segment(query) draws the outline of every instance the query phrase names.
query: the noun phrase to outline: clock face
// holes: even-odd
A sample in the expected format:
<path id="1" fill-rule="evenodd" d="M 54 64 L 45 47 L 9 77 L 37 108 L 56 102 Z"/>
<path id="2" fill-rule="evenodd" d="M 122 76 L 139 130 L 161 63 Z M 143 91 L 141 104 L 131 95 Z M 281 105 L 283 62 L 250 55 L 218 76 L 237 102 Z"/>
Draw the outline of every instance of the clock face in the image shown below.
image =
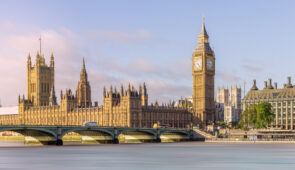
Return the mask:
<path id="1" fill-rule="evenodd" d="M 212 60 L 208 59 L 207 61 L 207 65 L 209 69 L 212 69 L 213 68 L 213 64 Z"/>
<path id="2" fill-rule="evenodd" d="M 197 59 L 196 61 L 195 59 L 194 66 L 196 70 L 200 70 L 202 67 L 202 60 L 201 59 Z"/>

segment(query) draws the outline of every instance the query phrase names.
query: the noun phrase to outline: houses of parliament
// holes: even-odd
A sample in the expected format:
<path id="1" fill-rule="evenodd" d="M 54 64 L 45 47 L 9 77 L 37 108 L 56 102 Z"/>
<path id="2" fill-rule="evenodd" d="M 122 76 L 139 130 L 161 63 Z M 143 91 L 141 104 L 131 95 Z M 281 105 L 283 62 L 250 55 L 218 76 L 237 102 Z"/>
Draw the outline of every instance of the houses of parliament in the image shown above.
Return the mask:
<path id="1" fill-rule="evenodd" d="M 58 105 L 55 90 L 55 67 L 54 56 L 51 55 L 49 64 L 46 64 L 45 57 L 41 54 L 37 53 L 34 65 L 30 54 L 27 58 L 27 96 L 18 96 L 18 114 L 4 115 L 0 115 L 0 124 L 39 125 L 53 125 L 70 126 L 83 125 L 84 122 L 97 122 L 98 126 L 144 127 L 152 127 L 156 123 L 164 124 L 174 128 L 186 128 L 198 124 L 207 124 L 214 121 L 215 108 L 214 99 L 215 58 L 214 53 L 209 44 L 208 37 L 203 20 L 201 31 L 198 37 L 198 44 L 192 56 L 193 95 L 193 107 L 189 107 L 188 100 L 181 100 L 177 107 L 171 104 L 165 105 L 160 105 L 156 102 L 155 104 L 148 105 L 148 93 L 146 84 L 140 85 L 137 89 L 129 84 L 127 88 L 122 86 L 118 89 L 112 86 L 108 89 L 104 88 L 102 92 L 103 94 L 103 104 L 99 106 L 97 102 L 92 103 L 91 96 L 91 87 L 88 79 L 84 57 L 80 74 L 80 79 L 77 85 L 76 91 L 66 90 L 60 92 L 60 102 Z"/>

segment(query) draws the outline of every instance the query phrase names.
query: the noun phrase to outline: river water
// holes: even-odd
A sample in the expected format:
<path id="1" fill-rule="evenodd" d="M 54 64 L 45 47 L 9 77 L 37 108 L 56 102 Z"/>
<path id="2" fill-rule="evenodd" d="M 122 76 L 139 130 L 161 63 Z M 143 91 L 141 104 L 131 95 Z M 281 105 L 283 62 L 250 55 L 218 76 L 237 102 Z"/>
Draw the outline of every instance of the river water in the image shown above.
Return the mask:
<path id="1" fill-rule="evenodd" d="M 162 143 L 132 144 L 121 144 L 115 145 L 111 144 L 91 145 L 69 146 L 16 146 L 22 144 L 14 143 L 12 147 L 9 143 L 4 143 L 5 147 L 0 147 L 0 169 L 34 169 L 38 170 L 51 169 L 55 170 L 59 169 L 66 170 L 86 169 L 93 170 L 99 169 L 106 170 L 137 170 L 142 169 L 151 170 L 163 169 L 167 170 L 208 169 L 223 170 L 236 169 L 295 169 L 295 144 L 228 144 L 214 143 L 192 142 L 182 142 L 180 143 Z"/>

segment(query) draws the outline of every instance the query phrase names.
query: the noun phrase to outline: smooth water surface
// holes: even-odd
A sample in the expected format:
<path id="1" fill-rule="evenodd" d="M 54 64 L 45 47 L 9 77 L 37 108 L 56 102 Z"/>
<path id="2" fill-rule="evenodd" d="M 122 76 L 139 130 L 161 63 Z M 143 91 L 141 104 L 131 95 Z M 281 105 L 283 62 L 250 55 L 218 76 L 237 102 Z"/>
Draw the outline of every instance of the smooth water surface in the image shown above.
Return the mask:
<path id="1" fill-rule="evenodd" d="M 220 170 L 227 169 L 295 169 L 295 144 L 227 144 L 213 143 L 191 142 L 184 142 L 182 143 L 168 143 L 132 144 L 120 144 L 116 145 L 110 144 L 83 146 L 36 146 L 0 147 L 0 169 L 66 169 L 71 170 L 80 169 L 127 170 L 150 169 L 154 170 L 159 169 L 216 169 Z"/>

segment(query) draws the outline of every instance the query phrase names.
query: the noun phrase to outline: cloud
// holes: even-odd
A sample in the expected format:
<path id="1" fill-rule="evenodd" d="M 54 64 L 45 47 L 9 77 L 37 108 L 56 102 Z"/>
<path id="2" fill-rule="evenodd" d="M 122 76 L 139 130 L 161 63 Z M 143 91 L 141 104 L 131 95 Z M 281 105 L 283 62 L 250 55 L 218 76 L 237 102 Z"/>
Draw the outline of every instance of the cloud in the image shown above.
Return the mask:
<path id="1" fill-rule="evenodd" d="M 258 73 L 262 71 L 262 68 L 251 65 L 245 64 L 243 64 L 243 67 L 248 71 L 254 73 Z"/>
<path id="2" fill-rule="evenodd" d="M 240 77 L 239 77 L 232 73 L 218 72 L 216 73 L 216 77 L 226 82 L 237 82 L 241 80 Z"/>
<path id="3" fill-rule="evenodd" d="M 17 96 L 20 94 L 26 94 L 27 83 L 26 78 L 26 62 L 28 54 L 31 54 L 33 65 L 35 62 L 35 56 L 39 48 L 39 36 L 42 35 L 42 45 L 43 43 L 42 53 L 45 56 L 47 64 L 49 59 L 50 54 L 53 53 L 55 57 L 56 75 L 56 81 L 57 89 L 65 88 L 74 83 L 70 78 L 76 71 L 77 79 L 79 74 L 77 61 L 81 62 L 81 58 L 74 43 L 73 44 L 69 37 L 65 37 L 61 31 L 49 30 L 44 30 L 37 28 L 32 28 L 31 31 L 25 33 L 17 29 L 11 30 L 10 27 L 3 27 L 0 30 L 0 64 L 1 62 L 0 73 L 1 80 L 0 97 L 4 105 L 17 105 Z"/>
<path id="4" fill-rule="evenodd" d="M 88 31 L 88 37 L 93 40 L 100 39 L 109 39 L 117 41 L 122 43 L 136 43 L 141 41 L 150 40 L 152 37 L 151 33 L 146 30 L 142 29 L 141 30 L 137 30 L 132 32 L 126 32 L 110 30 L 92 30 Z"/>
<path id="5" fill-rule="evenodd" d="M 154 78 L 161 78 L 163 79 L 177 81 L 181 80 L 188 81 L 186 80 L 191 80 L 192 76 L 191 75 L 191 62 L 189 59 L 185 60 L 167 61 L 164 63 L 160 63 L 156 60 L 153 61 L 153 62 L 146 59 L 138 57 L 136 58 L 132 58 L 130 62 L 124 63 L 118 61 L 114 59 L 105 57 L 95 63 L 98 67 L 102 68 L 111 72 L 126 76 Z M 158 63 L 152 63 L 156 61 Z"/>
<path id="6" fill-rule="evenodd" d="M 157 100 L 160 102 L 166 102 L 177 99 L 181 96 L 191 96 L 191 87 L 186 85 L 185 81 L 189 81 L 191 86 L 191 64 L 189 59 L 178 61 L 169 61 L 162 63 L 140 57 L 126 59 L 126 62 L 121 62 L 111 56 L 107 56 L 98 50 L 94 51 L 89 48 L 85 42 L 91 40 L 83 33 L 79 34 L 67 28 L 63 27 L 59 29 L 21 28 L 11 23 L 7 22 L 5 27 L 0 28 L 0 63 L 2 63 L 0 70 L 1 83 L 0 92 L 0 98 L 3 105 L 16 105 L 18 94 L 26 94 L 27 89 L 26 80 L 26 64 L 27 56 L 30 52 L 33 64 L 35 63 L 35 56 L 39 48 L 39 36 L 42 35 L 42 53 L 45 57 L 47 63 L 49 62 L 49 58 L 52 52 L 55 58 L 55 82 L 56 94 L 58 98 L 61 90 L 69 89 L 76 90 L 79 79 L 80 71 L 82 64 L 82 56 L 86 56 L 86 65 L 92 92 L 92 100 L 102 102 L 102 90 L 104 86 L 108 87 L 111 85 L 119 87 L 122 83 L 126 88 L 129 82 L 136 87 L 141 83 L 146 82 L 148 87 L 149 97 L 150 102 Z M 121 43 L 139 42 L 151 39 L 153 37 L 148 31 L 142 30 L 127 33 L 112 31 L 98 31 L 96 36 L 111 39 Z M 92 46 L 98 45 L 94 43 Z"/>

